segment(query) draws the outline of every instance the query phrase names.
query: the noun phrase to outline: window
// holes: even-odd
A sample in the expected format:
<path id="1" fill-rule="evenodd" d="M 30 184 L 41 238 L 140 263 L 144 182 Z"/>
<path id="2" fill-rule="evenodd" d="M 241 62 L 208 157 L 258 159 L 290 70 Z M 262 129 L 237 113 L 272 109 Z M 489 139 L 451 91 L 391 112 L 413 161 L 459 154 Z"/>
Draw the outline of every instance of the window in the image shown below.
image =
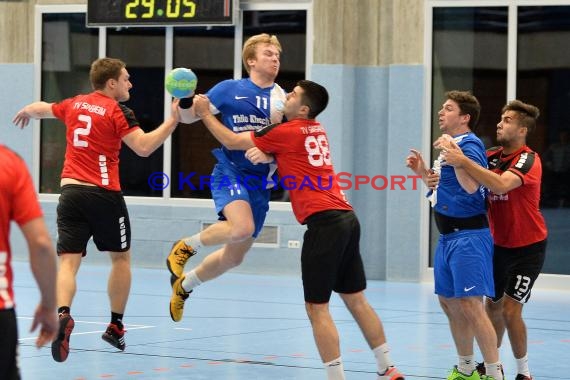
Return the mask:
<path id="1" fill-rule="evenodd" d="M 566 45 L 570 32 L 570 4 L 557 6 L 546 6 L 537 1 L 535 7 L 528 1 L 515 1 L 508 7 L 478 6 L 489 2 L 469 1 L 467 6 L 458 7 L 456 2 L 449 2 L 449 6 L 441 6 L 442 1 L 438 1 L 436 6 L 428 5 L 432 15 L 431 24 L 431 132 L 432 142 L 440 133 L 437 126 L 437 111 L 441 104 L 444 92 L 454 89 L 469 90 L 476 95 L 482 105 L 482 112 L 477 133 L 488 146 L 495 145 L 495 131 L 502 106 L 509 100 L 516 98 L 539 107 L 541 112 L 536 131 L 527 138 L 527 144 L 541 155 L 543 166 L 543 186 L 541 198 L 541 210 L 546 220 L 549 232 L 546 261 L 542 272 L 556 274 L 570 274 L 570 257 L 565 254 L 570 228 L 566 222 L 570 217 L 570 117 L 566 111 L 570 98 L 570 59 L 561 47 Z M 433 266 L 433 252 L 438 233 L 432 219 L 430 233 L 431 239 L 430 262 Z M 515 28 L 509 28 L 509 18 L 515 18 Z"/>
<path id="2" fill-rule="evenodd" d="M 42 6 L 42 25 L 41 100 L 55 102 L 77 94 L 90 92 L 89 71 L 91 62 L 101 56 L 115 57 L 125 61 L 133 84 L 130 101 L 124 103 L 133 110 L 143 130 L 148 132 L 163 123 L 165 110 L 164 75 L 172 67 L 190 67 L 198 74 L 198 92 L 205 92 L 217 82 L 237 76 L 242 69 L 241 50 L 234 51 L 236 37 L 245 39 L 254 34 L 265 32 L 277 35 L 283 47 L 282 64 L 277 81 L 285 90 L 290 91 L 297 81 L 305 78 L 306 62 L 307 4 L 272 1 L 241 6 L 243 11 L 236 26 L 198 27 L 126 27 L 86 28 L 85 23 L 85 6 Z M 147 158 L 139 157 L 124 144 L 120 156 L 120 173 L 123 192 L 129 196 L 193 198 L 212 198 L 208 186 L 187 186 L 180 176 L 194 174 L 193 180 L 203 175 L 209 176 L 215 163 L 210 151 L 220 145 L 199 122 L 191 126 L 180 125 L 170 141 Z M 40 149 L 40 193 L 59 193 L 59 184 L 65 149 L 65 130 L 59 120 L 43 120 L 41 124 Z M 149 178 L 156 172 L 170 174 L 170 187 L 163 190 L 149 184 Z M 274 195 L 276 201 L 287 197 L 281 192 Z"/>

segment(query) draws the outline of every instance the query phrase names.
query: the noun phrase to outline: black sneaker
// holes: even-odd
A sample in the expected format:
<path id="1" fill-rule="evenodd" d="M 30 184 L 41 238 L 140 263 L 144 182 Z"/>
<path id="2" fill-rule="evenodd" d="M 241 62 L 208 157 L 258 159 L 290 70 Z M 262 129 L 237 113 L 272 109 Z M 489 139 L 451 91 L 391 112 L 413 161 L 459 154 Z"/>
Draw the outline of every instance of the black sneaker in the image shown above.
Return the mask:
<path id="1" fill-rule="evenodd" d="M 517 380 L 533 380 L 532 376 L 527 376 L 522 374 L 518 374 L 516 378 L 514 379 Z"/>
<path id="2" fill-rule="evenodd" d="M 486 374 L 486 370 L 484 362 L 480 362 L 482 363 L 477 363 L 476 368 L 476 369 L 480 376 L 484 375 Z"/>
<path id="3" fill-rule="evenodd" d="M 115 324 L 111 323 L 108 326 L 106 331 L 102 335 L 102 339 L 116 348 L 124 352 L 126 346 L 124 338 L 124 335 L 126 331 L 124 328 L 121 331 Z"/>
<path id="4" fill-rule="evenodd" d="M 52 343 L 51 347 L 53 359 L 58 362 L 64 362 L 67 358 L 69 354 L 69 346 L 70 336 L 74 327 L 74 321 L 69 313 L 59 313 L 59 331 L 56 339 Z"/>

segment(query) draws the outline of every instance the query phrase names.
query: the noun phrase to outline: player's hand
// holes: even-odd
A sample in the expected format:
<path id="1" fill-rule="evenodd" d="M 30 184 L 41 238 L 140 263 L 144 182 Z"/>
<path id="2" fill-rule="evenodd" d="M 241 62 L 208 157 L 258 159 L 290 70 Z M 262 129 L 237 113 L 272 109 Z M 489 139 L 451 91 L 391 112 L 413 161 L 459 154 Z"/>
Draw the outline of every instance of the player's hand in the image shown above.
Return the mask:
<path id="1" fill-rule="evenodd" d="M 176 122 L 177 125 L 180 121 L 180 109 L 179 107 L 180 99 L 174 98 L 172 100 L 171 108 L 171 112 L 170 117 L 174 119 Z"/>
<path id="2" fill-rule="evenodd" d="M 207 96 L 202 94 L 197 94 L 199 95 L 194 96 L 193 103 L 193 108 L 196 116 L 203 118 L 211 114 L 210 107 L 210 102 Z"/>
<path id="3" fill-rule="evenodd" d="M 274 162 L 274 156 L 270 154 L 266 153 L 262 151 L 258 148 L 256 147 L 252 147 L 246 151 L 245 156 L 248 160 L 254 164 L 266 163 L 270 163 Z"/>
<path id="4" fill-rule="evenodd" d="M 440 178 L 439 174 L 430 169 L 428 172 L 425 183 L 429 189 L 434 189 L 438 186 Z"/>
<path id="5" fill-rule="evenodd" d="M 36 309 L 34 314 L 34 318 L 31 326 L 30 333 L 36 330 L 39 325 L 40 329 L 39 334 L 36 342 L 36 347 L 39 348 L 48 343 L 50 343 L 56 338 L 59 327 L 57 312 L 53 309 L 48 309 L 39 304 Z"/>
<path id="6" fill-rule="evenodd" d="M 426 168 L 425 163 L 421 154 L 418 150 L 414 149 L 410 149 L 411 153 L 407 156 L 406 161 L 406 166 L 411 169 L 414 173 L 423 177 L 425 174 Z"/>
<path id="7" fill-rule="evenodd" d="M 28 125 L 31 118 L 31 117 L 24 106 L 14 117 L 13 120 L 12 120 L 14 124 L 22 129 Z"/>
<path id="8" fill-rule="evenodd" d="M 441 150 L 441 155 L 443 159 L 442 165 L 450 165 L 456 167 L 461 167 L 464 163 L 467 158 L 463 153 L 461 149 L 454 140 L 449 141 L 438 144 L 437 148 Z"/>

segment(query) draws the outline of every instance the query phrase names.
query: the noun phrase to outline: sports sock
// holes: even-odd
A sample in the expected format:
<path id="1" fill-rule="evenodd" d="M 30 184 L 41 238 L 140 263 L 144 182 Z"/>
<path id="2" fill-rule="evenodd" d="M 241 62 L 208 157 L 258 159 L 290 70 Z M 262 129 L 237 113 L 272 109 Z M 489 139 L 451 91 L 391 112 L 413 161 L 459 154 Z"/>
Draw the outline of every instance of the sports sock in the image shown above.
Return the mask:
<path id="1" fill-rule="evenodd" d="M 530 372 L 528 364 L 528 354 L 527 354 L 521 358 L 517 359 L 516 358 L 517 368 L 517 373 L 520 374 L 530 377 Z"/>
<path id="2" fill-rule="evenodd" d="M 193 289 L 201 284 L 202 284 L 202 282 L 198 277 L 195 270 L 191 270 L 190 272 L 186 273 L 185 277 L 181 284 L 183 289 L 187 292 L 189 292 Z"/>
<path id="3" fill-rule="evenodd" d="M 389 344 L 385 343 L 377 347 L 372 350 L 376 359 L 377 363 L 377 373 L 382 374 L 386 372 L 388 368 L 394 365 L 391 359 L 390 354 L 390 350 L 388 345 Z"/>
<path id="4" fill-rule="evenodd" d="M 469 375 L 475 370 L 476 366 L 474 359 L 474 355 L 461 356 L 461 355 L 457 357 L 459 358 L 458 365 L 458 370 L 462 373 L 468 375 Z"/>
<path id="5" fill-rule="evenodd" d="M 65 313 L 70 314 L 70 307 L 68 306 L 63 306 L 58 308 L 58 314 L 61 314 Z"/>
<path id="6" fill-rule="evenodd" d="M 111 323 L 115 324 L 119 329 L 120 330 L 122 330 L 124 326 L 122 322 L 123 316 L 123 314 L 122 314 L 111 312 Z"/>
<path id="7" fill-rule="evenodd" d="M 184 243 L 189 246 L 193 248 L 195 251 L 199 251 L 197 250 L 202 247 L 202 243 L 200 237 L 200 233 L 198 233 L 188 238 L 183 239 Z"/>
<path id="8" fill-rule="evenodd" d="M 502 367 L 500 362 L 495 362 L 497 363 L 485 363 L 486 375 L 493 377 L 496 380 L 503 380 Z"/>
<path id="9" fill-rule="evenodd" d="M 324 363 L 325 371 L 326 369 L 327 379 L 330 380 L 345 380 L 343 365 L 341 357 L 326 363 Z"/>

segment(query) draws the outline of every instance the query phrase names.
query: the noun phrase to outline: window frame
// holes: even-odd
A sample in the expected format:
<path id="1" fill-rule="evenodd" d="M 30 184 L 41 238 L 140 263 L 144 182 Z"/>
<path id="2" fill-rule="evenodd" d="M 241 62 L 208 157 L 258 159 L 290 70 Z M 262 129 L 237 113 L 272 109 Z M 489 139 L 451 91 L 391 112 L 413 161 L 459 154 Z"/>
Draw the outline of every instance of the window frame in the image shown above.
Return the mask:
<path id="1" fill-rule="evenodd" d="M 290 10 L 306 10 L 306 36 L 313 36 L 313 0 L 240 0 L 235 0 L 236 6 L 234 53 L 234 79 L 241 79 L 242 67 L 241 53 L 243 41 L 243 11 Z M 34 83 L 42 84 L 42 26 L 43 14 L 54 13 L 87 13 L 87 4 L 60 4 L 58 5 L 36 5 L 34 21 L 35 30 L 34 35 Z M 125 200 L 130 204 L 147 205 L 175 205 L 203 207 L 212 207 L 213 199 L 182 198 L 171 198 L 170 187 L 166 187 L 161 197 L 131 196 L 125 196 Z M 41 120 L 33 120 L 33 153 L 31 170 L 34 183 L 39 193 L 40 170 L 41 168 L 40 155 L 41 135 L 39 126 Z M 165 76 L 173 67 L 174 26 L 164 26 L 165 32 Z M 170 176 L 171 172 L 172 138 L 170 137 L 164 142 L 163 157 L 163 172 Z M 305 77 L 310 80 L 310 69 L 313 63 L 313 39 L 306 37 Z M 98 57 L 106 56 L 107 27 L 96 27 L 99 31 L 98 50 Z M 269 204 L 271 210 L 291 211 L 290 202 L 273 201 Z M 59 194 L 38 193 L 40 201 L 57 201 Z M 167 94 L 165 89 L 164 116 L 170 111 L 171 99 Z M 41 85 L 36 85 L 34 89 L 34 100 L 41 99 Z"/>
<path id="2" fill-rule="evenodd" d="M 522 6 L 570 6 L 570 0 L 463 0 L 459 2 L 455 0 L 425 0 L 424 7 L 424 57 L 425 83 L 423 111 L 422 152 L 431 152 L 431 133 L 433 76 L 432 78 L 433 38 L 433 8 L 485 7 L 508 7 L 507 50 L 507 85 L 505 102 L 516 98 L 517 84 L 517 63 L 518 57 L 517 53 L 518 35 L 518 8 Z M 430 267 L 429 259 L 430 251 L 430 205 L 423 200 L 420 213 L 421 225 L 420 224 L 421 254 L 422 266 L 424 270 L 420 277 L 425 281 L 433 281 L 433 267 Z M 541 273 L 537 282 L 546 287 L 563 287 L 570 283 L 570 276 L 562 274 Z"/>

